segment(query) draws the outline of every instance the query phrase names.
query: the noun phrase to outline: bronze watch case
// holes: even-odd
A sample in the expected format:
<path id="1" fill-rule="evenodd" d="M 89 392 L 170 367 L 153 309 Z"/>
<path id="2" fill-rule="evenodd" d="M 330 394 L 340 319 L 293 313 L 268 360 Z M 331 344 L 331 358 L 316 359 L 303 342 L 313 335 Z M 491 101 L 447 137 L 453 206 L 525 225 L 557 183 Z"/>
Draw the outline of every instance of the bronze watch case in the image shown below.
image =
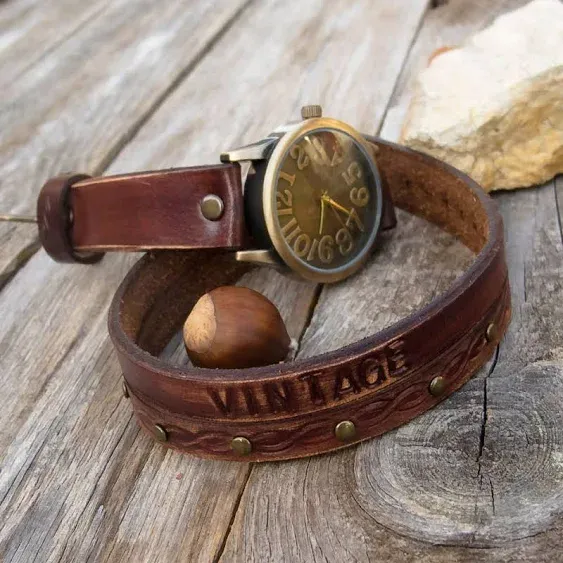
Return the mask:
<path id="1" fill-rule="evenodd" d="M 256 249 L 236 252 L 236 260 L 270 266 L 305 279 L 320 283 L 330 283 L 342 280 L 353 274 L 363 266 L 371 254 L 382 224 L 383 194 L 379 171 L 371 146 L 360 133 L 346 123 L 330 118 L 320 117 L 320 106 L 305 106 L 302 110 L 303 120 L 281 126 L 261 141 L 221 154 L 221 162 L 239 162 L 243 171 L 245 219 Z M 351 139 L 363 154 L 364 160 L 374 180 L 370 193 L 375 199 L 375 207 L 372 219 L 368 225 L 369 235 L 361 246 L 361 250 L 350 259 L 334 268 L 319 268 L 307 264 L 290 250 L 281 232 L 276 213 L 276 196 L 278 176 L 290 149 L 298 140 L 310 133 L 324 130 L 345 135 Z"/>

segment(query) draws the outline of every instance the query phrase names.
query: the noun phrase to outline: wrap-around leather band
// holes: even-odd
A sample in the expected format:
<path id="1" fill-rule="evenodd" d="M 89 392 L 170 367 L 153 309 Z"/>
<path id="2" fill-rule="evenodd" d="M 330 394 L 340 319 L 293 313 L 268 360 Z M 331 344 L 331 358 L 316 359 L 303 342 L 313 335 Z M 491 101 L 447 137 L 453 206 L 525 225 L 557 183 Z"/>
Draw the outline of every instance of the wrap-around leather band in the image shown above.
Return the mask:
<path id="1" fill-rule="evenodd" d="M 454 235 L 477 253 L 473 264 L 448 290 L 421 310 L 378 333 L 343 348 L 311 358 L 245 370 L 205 369 L 170 363 L 158 357 L 182 323 L 196 299 L 216 286 L 233 283 L 250 268 L 223 251 L 150 252 L 130 271 L 116 293 L 109 312 L 109 330 L 119 358 L 131 402 L 142 426 L 169 446 L 204 457 L 220 459 L 261 461 L 302 457 L 332 450 L 384 433 L 427 410 L 465 383 L 492 355 L 510 320 L 510 295 L 504 253 L 502 221 L 493 201 L 470 179 L 453 168 L 434 159 L 387 142 L 369 138 L 378 148 L 378 164 L 395 204 L 434 223 Z M 352 421 L 357 433 L 346 442 L 339 441 L 334 430 L 341 421 Z M 247 438 L 252 450 L 243 457 L 230 447 L 235 437 Z M 436 396 L 437 387 L 429 384 L 437 377 L 443 378 L 442 392 Z"/>

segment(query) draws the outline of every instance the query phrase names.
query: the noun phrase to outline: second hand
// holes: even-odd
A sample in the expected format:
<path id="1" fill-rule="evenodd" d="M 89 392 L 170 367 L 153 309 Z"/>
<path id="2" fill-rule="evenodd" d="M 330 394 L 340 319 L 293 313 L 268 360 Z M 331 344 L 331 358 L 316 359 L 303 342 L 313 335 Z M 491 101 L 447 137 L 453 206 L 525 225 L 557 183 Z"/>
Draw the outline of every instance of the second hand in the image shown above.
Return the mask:
<path id="1" fill-rule="evenodd" d="M 324 194 L 321 198 L 321 213 L 319 230 L 319 234 L 322 235 L 324 223 L 325 204 L 324 195 Z"/>

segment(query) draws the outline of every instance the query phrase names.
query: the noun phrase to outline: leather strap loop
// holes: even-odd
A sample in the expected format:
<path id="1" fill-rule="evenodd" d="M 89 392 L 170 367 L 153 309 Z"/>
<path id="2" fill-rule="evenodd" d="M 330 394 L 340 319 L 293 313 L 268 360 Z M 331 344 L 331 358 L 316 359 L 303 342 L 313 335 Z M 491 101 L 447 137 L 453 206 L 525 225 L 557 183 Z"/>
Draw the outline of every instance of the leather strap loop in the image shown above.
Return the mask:
<path id="1" fill-rule="evenodd" d="M 52 258 L 59 262 L 63 262 L 91 264 L 100 261 L 104 253 L 78 252 L 73 246 L 70 235 L 73 219 L 69 202 L 69 194 L 72 187 L 75 183 L 91 177 L 87 175 L 75 173 L 52 178 L 45 183 L 40 192 L 37 204 L 37 213 L 39 236 L 43 247 Z"/>
<path id="2" fill-rule="evenodd" d="M 502 220 L 493 201 L 471 179 L 451 167 L 432 158 L 378 139 L 369 139 L 379 147 L 378 163 L 396 204 L 441 226 L 477 253 L 475 261 L 448 291 L 408 318 L 354 344 L 312 358 L 245 370 L 205 369 L 172 364 L 158 358 L 200 295 L 219 285 L 232 283 L 249 268 L 224 252 L 210 251 L 150 253 L 129 272 L 115 295 L 109 314 L 109 332 L 116 348 L 134 410 L 142 426 L 169 446 L 201 456 L 227 460 L 262 461 L 301 457 L 337 449 L 386 432 L 434 406 L 466 382 L 492 355 L 510 320 L 510 294 L 504 252 Z M 353 422 L 354 431 L 343 438 L 336 430 L 339 422 Z"/>

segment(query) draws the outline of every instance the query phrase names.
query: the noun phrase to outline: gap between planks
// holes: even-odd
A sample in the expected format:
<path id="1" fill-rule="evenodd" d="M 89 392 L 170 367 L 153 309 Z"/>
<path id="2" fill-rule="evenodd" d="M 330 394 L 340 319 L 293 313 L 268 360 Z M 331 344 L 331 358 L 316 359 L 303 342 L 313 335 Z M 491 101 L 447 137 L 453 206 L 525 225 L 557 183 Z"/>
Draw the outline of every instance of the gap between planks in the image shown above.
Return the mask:
<path id="1" fill-rule="evenodd" d="M 213 558 L 213 563 L 218 563 L 222 556 L 226 546 L 236 516 L 244 493 L 251 475 L 254 464 L 250 462 L 247 466 L 245 476 L 237 495 L 229 521 L 228 525 L 226 529 L 217 551 Z"/>
<path id="2" fill-rule="evenodd" d="M 559 176 L 555 178 L 554 185 L 555 204 L 557 213 L 558 225 L 562 243 L 563 243 L 563 175 L 559 175 Z"/>

